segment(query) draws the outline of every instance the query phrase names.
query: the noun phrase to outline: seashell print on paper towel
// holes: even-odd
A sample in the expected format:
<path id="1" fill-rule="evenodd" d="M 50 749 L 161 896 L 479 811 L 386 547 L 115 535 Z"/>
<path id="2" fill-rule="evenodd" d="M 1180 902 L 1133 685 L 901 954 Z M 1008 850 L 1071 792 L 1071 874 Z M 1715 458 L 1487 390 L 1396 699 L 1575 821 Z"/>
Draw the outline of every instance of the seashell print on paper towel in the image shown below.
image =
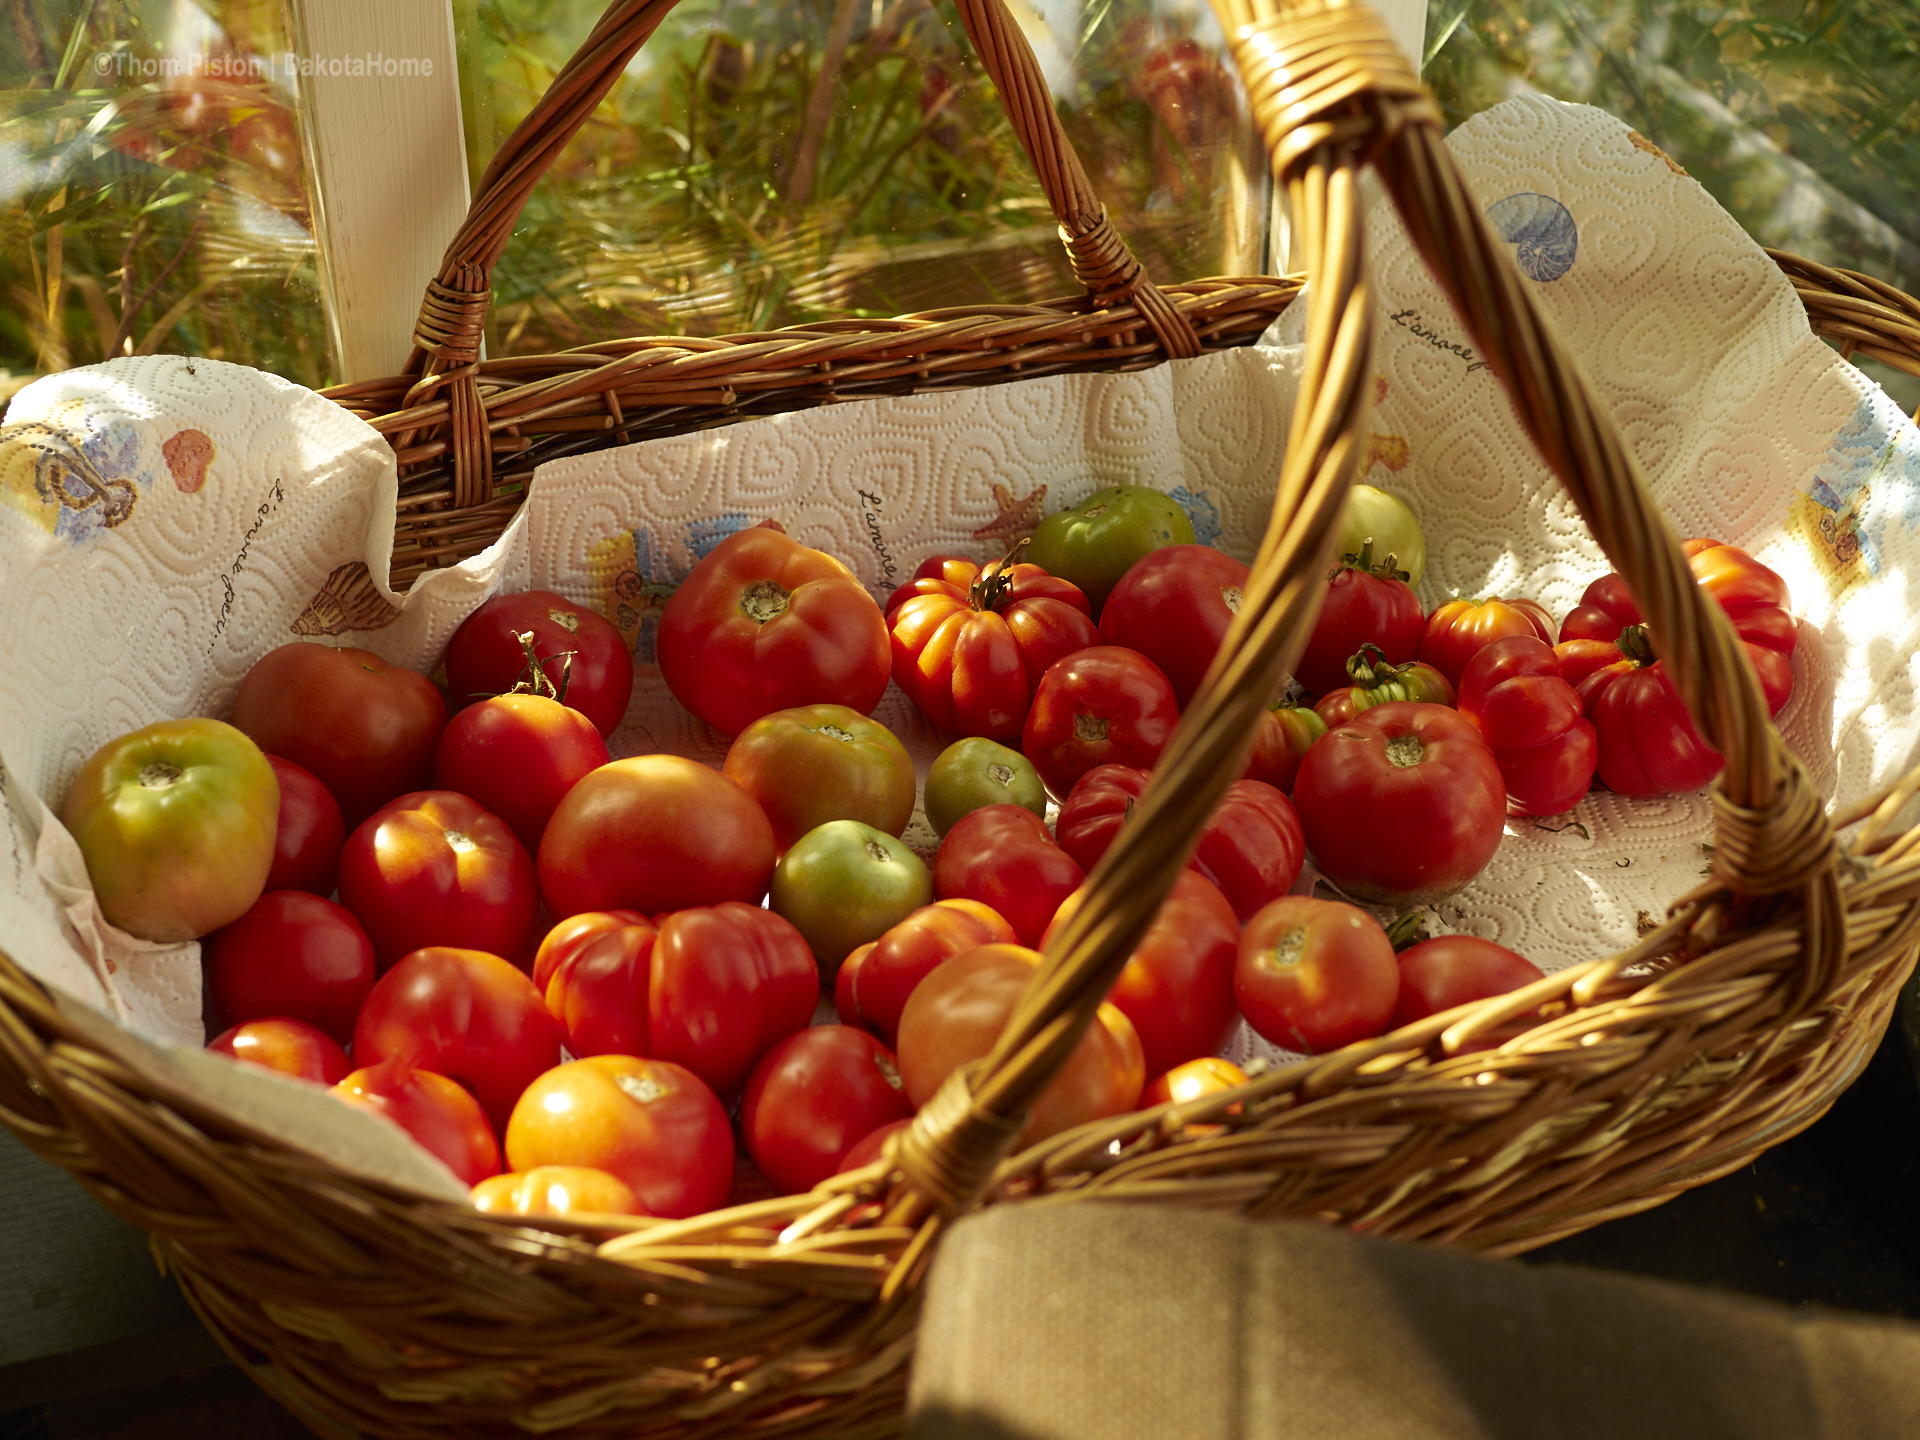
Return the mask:
<path id="1" fill-rule="evenodd" d="M 1536 282 L 1557 281 L 1573 267 L 1578 245 L 1577 227 L 1569 211 L 1558 201 L 1550 197 L 1525 191 L 1498 201 L 1486 208 L 1487 219 L 1502 239 L 1516 246 L 1516 261 L 1523 273 Z"/>
<path id="2" fill-rule="evenodd" d="M 375 590 L 366 563 L 357 561 L 337 567 L 290 627 L 293 633 L 304 636 L 323 635 L 333 636 L 349 631 L 366 631 L 384 628 L 397 618 L 401 612 Z"/>

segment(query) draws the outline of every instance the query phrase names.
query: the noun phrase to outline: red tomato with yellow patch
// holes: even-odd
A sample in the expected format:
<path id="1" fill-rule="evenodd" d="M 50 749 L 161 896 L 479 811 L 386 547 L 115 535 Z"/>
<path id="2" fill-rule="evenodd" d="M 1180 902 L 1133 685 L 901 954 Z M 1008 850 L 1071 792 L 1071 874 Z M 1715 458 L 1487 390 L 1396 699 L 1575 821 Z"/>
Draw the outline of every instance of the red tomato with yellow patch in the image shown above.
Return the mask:
<path id="1" fill-rule="evenodd" d="M 799 706 L 833 702 L 869 715 L 883 695 L 891 670 L 887 625 L 879 608 L 843 563 L 828 554 L 802 546 L 781 531 L 756 527 L 726 537 L 697 564 L 668 600 L 660 622 L 656 646 L 661 672 L 675 698 L 696 715 L 727 735 L 737 735 L 762 715 Z"/>
<path id="2" fill-rule="evenodd" d="M 530 939 L 537 901 L 533 864 L 527 851 L 506 823 L 466 796 L 451 791 L 420 791 L 399 797 L 371 815 L 350 835 L 341 855 L 338 883 L 341 899 L 367 929 L 382 969 L 422 946 L 449 946 L 503 955 L 517 955 Z"/>
<path id="3" fill-rule="evenodd" d="M 648 1019 L 648 999 L 657 929 L 651 922 L 636 916 L 633 923 L 584 931 L 554 951 L 542 993 L 548 1009 L 560 1027 L 566 1050 L 576 1057 L 604 1054 L 646 1055 L 652 1053 Z"/>

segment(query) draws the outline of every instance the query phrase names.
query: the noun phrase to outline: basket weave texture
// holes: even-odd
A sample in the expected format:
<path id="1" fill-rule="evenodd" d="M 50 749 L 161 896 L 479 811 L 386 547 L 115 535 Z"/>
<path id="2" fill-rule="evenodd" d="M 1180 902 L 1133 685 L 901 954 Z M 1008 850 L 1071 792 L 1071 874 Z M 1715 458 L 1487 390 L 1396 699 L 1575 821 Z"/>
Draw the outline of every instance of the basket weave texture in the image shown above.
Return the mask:
<path id="1" fill-rule="evenodd" d="M 1920 775 L 1852 814 L 1830 817 L 1773 728 L 1729 622 L 1701 593 L 1625 448 L 1482 220 L 1440 140 L 1440 115 L 1371 12 L 1358 5 L 1216 0 L 1309 265 L 1306 361 L 1275 507 L 1236 624 L 1129 825 L 1098 868 L 991 1057 L 950 1080 L 881 1162 L 815 1190 L 680 1221 L 512 1222 L 372 1184 L 196 1105 L 89 1044 L 27 975 L 0 956 L 0 1120 L 143 1228 L 216 1336 L 300 1402 L 353 1429 L 380 1435 L 877 1436 L 898 1430 L 922 1276 L 951 1218 L 981 1204 L 1146 1199 L 1335 1223 L 1506 1254 L 1635 1210 L 1726 1171 L 1817 1118 L 1870 1054 L 1920 946 L 1920 832 L 1893 828 Z M 1714 874 L 1630 950 L 1555 973 L 1528 987 L 1269 1074 L 1233 1093 L 1091 1124 L 1010 1156 L 1025 1110 L 1062 1063 L 1164 896 L 1312 621 L 1339 507 L 1364 454 L 1375 319 L 1363 259 L 1359 173 L 1373 166 L 1550 467 L 1639 601 L 1701 733 L 1729 759 L 1714 792 Z M 1267 278 L 1154 288 L 1096 218 L 1023 41 L 996 0 L 959 0 L 968 28 L 1016 117 L 1091 289 L 1084 300 L 701 342 L 637 341 L 554 357 L 475 363 L 487 274 L 537 173 L 669 6 L 622 0 L 493 167 L 423 311 L 413 374 L 338 392 L 394 438 L 413 485 L 415 566 L 478 547 L 517 505 L 505 466 L 590 433 L 597 444 L 868 393 L 1139 365 L 1256 335 L 1296 288 Z M 1844 342 L 1920 371 L 1920 305 L 1881 286 L 1782 257 L 1821 327 Z"/>

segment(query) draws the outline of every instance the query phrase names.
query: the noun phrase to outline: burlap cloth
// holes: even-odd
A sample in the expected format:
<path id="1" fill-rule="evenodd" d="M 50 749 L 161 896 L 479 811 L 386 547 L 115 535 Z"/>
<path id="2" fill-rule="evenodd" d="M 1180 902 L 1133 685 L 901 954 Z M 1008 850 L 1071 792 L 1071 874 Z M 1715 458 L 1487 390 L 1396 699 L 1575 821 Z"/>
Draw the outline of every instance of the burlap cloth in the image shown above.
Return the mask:
<path id="1" fill-rule="evenodd" d="M 908 1433 L 915 1440 L 1468 1440 L 1912 1440 L 1920 1436 L 1920 1326 L 1799 1309 L 1601 1272 L 1491 1260 L 1313 1227 L 1116 1204 L 1000 1206 L 962 1222 L 945 1241 L 930 1280 L 914 1372 Z"/>

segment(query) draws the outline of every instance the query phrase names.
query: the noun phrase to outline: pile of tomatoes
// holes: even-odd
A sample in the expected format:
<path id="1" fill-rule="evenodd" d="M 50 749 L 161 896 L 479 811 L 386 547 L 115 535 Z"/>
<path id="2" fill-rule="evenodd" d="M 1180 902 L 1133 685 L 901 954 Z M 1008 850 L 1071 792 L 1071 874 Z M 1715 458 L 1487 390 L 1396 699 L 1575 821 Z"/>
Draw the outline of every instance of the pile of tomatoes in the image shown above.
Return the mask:
<path id="1" fill-rule="evenodd" d="M 839 562 L 766 524 L 720 541 L 668 600 L 657 637 L 661 673 L 679 702 L 734 741 L 720 771 L 671 754 L 613 759 L 605 741 L 628 711 L 631 654 L 606 620 L 549 592 L 502 596 L 479 608 L 449 642 L 443 686 L 361 650 L 298 642 L 268 653 L 243 679 L 231 719 L 167 721 L 113 741 L 83 767 L 62 805 L 109 921 L 152 940 L 203 937 L 213 1049 L 317 1082 L 399 1124 L 473 1187 L 476 1205 L 519 1213 L 698 1214 L 734 1194 L 740 1149 L 773 1187 L 795 1191 L 871 1159 L 955 1069 L 987 1053 L 1085 878 L 1124 826 L 1240 606 L 1247 567 L 1194 541 L 1183 512 L 1157 490 L 1117 486 L 1043 522 L 1026 559 L 935 557 L 879 606 Z M 1600 780 L 1631 795 L 1699 787 L 1721 763 L 1694 735 L 1617 576 L 1599 578 L 1560 627 L 1531 600 L 1452 600 L 1424 614 L 1411 588 L 1423 550 L 1405 507 L 1361 487 L 1348 522 L 1369 531 L 1344 548 L 1291 690 L 1265 717 L 1244 775 L 1229 785 L 1172 892 L 1022 1138 L 1243 1081 L 1218 1054 L 1240 1021 L 1286 1049 L 1320 1052 L 1541 978 L 1524 957 L 1468 935 L 1400 944 L 1360 905 L 1292 894 L 1307 857 L 1347 897 L 1404 910 L 1461 888 L 1488 863 L 1509 814 L 1558 814 Z M 1790 690 L 1793 625 L 1779 578 L 1733 546 L 1689 545 L 1699 580 L 1733 616 L 1775 711 Z M 869 717 L 891 679 L 954 741 L 926 775 L 923 810 L 942 839 L 930 863 L 901 840 L 917 805 L 914 768 L 899 739 Z"/>

